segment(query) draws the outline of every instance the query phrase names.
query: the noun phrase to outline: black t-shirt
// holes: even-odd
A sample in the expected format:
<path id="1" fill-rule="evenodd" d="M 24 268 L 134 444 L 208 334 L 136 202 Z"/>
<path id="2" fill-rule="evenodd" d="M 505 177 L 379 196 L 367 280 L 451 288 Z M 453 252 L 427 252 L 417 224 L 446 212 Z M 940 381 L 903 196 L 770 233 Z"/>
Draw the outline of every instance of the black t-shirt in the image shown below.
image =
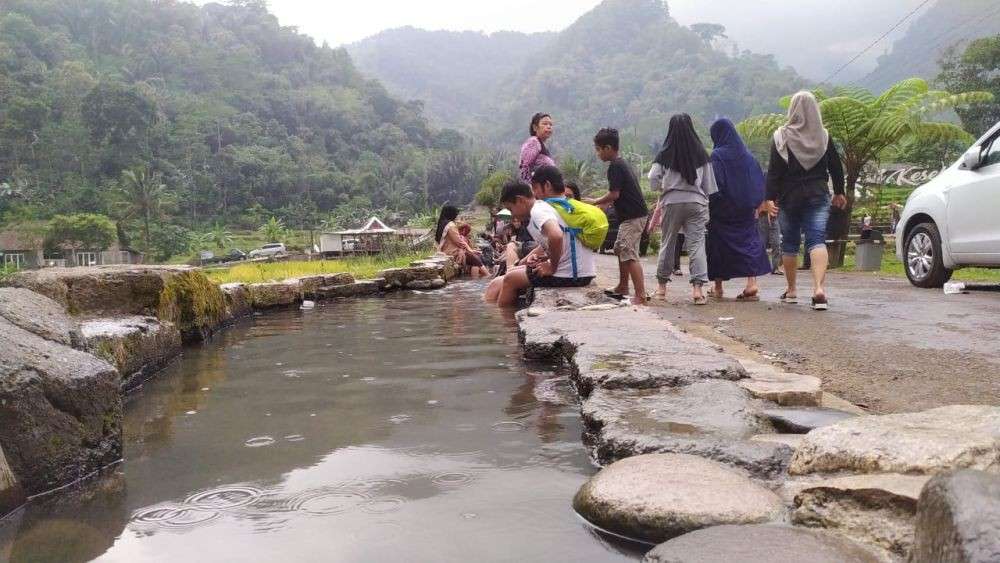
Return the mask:
<path id="1" fill-rule="evenodd" d="M 620 191 L 620 195 L 614 203 L 614 208 L 617 216 L 622 222 L 648 215 L 648 209 L 644 199 L 638 182 L 631 168 L 623 158 L 619 157 L 610 162 L 607 174 L 610 191 Z"/>

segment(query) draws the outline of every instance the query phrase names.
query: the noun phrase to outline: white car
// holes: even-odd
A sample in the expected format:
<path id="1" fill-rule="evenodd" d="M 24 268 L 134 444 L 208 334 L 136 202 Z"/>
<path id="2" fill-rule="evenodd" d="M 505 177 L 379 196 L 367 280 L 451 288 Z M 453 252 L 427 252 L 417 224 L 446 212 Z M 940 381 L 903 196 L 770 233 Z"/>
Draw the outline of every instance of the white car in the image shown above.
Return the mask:
<path id="1" fill-rule="evenodd" d="M 966 267 L 979 267 L 1000 268 L 1000 123 L 998 123 L 957 161 L 932 180 L 916 189 L 910 196 L 901 215 L 897 232 L 897 254 L 904 263 L 906 274 L 913 285 L 926 288 L 940 287 L 950 279 L 954 270 Z"/>
<path id="2" fill-rule="evenodd" d="M 249 254 L 249 259 L 279 256 L 287 253 L 285 245 L 281 243 L 270 243 L 263 245 L 258 249 L 252 250 Z"/>

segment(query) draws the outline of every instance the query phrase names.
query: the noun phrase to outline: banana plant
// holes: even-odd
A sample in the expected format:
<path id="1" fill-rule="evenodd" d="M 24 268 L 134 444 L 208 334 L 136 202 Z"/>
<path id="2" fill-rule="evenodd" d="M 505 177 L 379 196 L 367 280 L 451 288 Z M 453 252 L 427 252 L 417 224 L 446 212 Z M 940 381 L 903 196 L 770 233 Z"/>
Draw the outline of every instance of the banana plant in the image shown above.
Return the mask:
<path id="1" fill-rule="evenodd" d="M 848 206 L 836 229 L 830 229 L 838 239 L 846 236 L 850 212 L 853 207 L 858 180 L 866 166 L 877 161 L 887 150 L 914 139 L 927 142 L 950 141 L 974 142 L 972 136 L 956 124 L 931 120 L 946 110 L 989 102 L 993 99 L 992 93 L 977 91 L 954 93 L 931 89 L 926 80 L 911 78 L 897 83 L 878 96 L 860 87 L 839 87 L 828 93 L 822 89 L 814 91 L 821 108 L 824 124 L 840 149 L 845 171 Z M 739 132 L 747 141 L 769 140 L 776 129 L 786 122 L 787 116 L 780 114 L 767 114 L 748 118 L 738 125 Z M 789 108 L 791 95 L 779 101 L 783 108 Z"/>

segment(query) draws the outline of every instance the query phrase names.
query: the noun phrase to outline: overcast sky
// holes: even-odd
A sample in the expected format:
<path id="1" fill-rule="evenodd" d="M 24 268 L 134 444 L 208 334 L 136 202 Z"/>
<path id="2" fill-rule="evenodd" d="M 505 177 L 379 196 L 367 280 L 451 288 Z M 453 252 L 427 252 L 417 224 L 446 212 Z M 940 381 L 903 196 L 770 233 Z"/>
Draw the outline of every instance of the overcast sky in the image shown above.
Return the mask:
<path id="1" fill-rule="evenodd" d="M 729 30 L 729 36 L 745 48 L 758 52 L 775 54 L 782 63 L 792 65 L 812 78 L 821 79 L 824 73 L 847 61 L 924 0 L 702 0 L 669 0 L 671 12 L 682 24 L 710 21 L 724 24 Z M 295 26 L 318 41 L 335 46 L 354 42 L 386 29 L 408 25 L 431 30 L 470 30 L 490 32 L 501 30 L 529 32 L 562 30 L 578 17 L 598 4 L 601 0 L 363 0 L 359 2 L 304 0 L 269 0 L 270 9 L 283 25 Z M 903 27 L 851 69 L 854 75 L 874 68 L 874 58 L 885 51 L 907 26 Z"/>

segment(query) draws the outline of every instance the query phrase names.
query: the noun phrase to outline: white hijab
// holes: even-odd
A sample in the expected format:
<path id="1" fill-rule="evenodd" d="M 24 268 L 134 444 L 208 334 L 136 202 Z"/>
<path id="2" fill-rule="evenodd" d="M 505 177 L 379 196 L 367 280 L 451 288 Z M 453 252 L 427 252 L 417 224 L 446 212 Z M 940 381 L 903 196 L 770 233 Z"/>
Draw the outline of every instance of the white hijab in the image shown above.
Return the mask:
<path id="1" fill-rule="evenodd" d="M 829 140 L 829 133 L 823 125 L 819 104 L 813 94 L 807 91 L 801 91 L 793 96 L 789 109 L 787 123 L 776 130 L 774 134 L 775 145 L 782 158 L 787 162 L 789 158 L 790 151 L 806 171 L 811 170 L 822 159 L 828 148 Z"/>

